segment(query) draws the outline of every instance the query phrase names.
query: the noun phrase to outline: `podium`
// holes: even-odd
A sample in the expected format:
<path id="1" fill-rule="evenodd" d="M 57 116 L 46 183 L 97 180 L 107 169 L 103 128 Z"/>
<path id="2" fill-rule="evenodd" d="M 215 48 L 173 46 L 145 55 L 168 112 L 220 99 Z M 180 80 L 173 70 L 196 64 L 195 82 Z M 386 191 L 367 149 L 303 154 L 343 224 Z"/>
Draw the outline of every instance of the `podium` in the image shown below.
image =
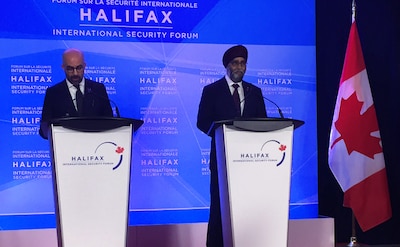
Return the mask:
<path id="1" fill-rule="evenodd" d="M 291 171 L 293 130 L 305 123 L 299 120 L 276 118 L 267 118 L 265 119 L 240 119 L 215 122 L 209 131 L 215 131 L 215 139 L 217 159 L 224 247 L 263 247 L 267 246 L 282 247 L 287 247 Z"/>
<path id="2" fill-rule="evenodd" d="M 52 165 L 58 243 L 58 247 L 126 247 L 128 225 L 131 154 L 133 133 L 142 125 L 143 121 L 133 119 L 111 118 L 66 118 L 53 120 L 49 124 L 48 134 L 52 153 Z"/>

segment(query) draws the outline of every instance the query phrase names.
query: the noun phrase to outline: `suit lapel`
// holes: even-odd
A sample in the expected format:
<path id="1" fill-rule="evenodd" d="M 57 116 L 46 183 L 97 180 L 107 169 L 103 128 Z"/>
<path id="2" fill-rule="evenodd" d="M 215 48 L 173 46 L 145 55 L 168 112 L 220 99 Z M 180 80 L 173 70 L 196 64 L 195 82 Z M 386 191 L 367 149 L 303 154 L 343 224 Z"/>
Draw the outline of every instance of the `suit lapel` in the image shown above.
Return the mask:
<path id="1" fill-rule="evenodd" d="M 226 79 L 224 77 L 219 86 L 218 93 L 219 96 L 217 96 L 222 98 L 221 102 L 224 102 L 223 110 L 224 108 L 226 112 L 227 111 L 224 115 L 226 114 L 231 117 L 228 118 L 234 118 L 236 114 L 236 110 L 233 98 L 228 84 Z"/>
<path id="2" fill-rule="evenodd" d="M 242 84 L 244 91 L 244 104 L 243 109 L 242 116 L 245 116 L 246 114 L 249 103 L 251 97 L 250 94 L 252 93 L 250 87 L 249 83 L 243 81 Z"/>

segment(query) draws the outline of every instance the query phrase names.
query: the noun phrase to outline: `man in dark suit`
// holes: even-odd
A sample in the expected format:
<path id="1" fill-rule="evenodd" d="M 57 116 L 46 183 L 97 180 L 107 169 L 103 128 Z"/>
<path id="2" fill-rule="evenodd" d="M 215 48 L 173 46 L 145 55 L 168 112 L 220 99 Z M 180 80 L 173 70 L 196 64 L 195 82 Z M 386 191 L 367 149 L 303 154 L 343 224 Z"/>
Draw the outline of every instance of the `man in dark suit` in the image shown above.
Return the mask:
<path id="1" fill-rule="evenodd" d="M 62 60 L 62 67 L 67 78 L 46 90 L 42 111 L 41 121 L 41 125 L 39 133 L 43 138 L 47 139 L 47 132 L 48 122 L 53 119 L 68 117 L 76 117 L 80 116 L 89 117 L 112 117 L 113 113 L 107 93 L 104 85 L 100 83 L 84 78 L 84 73 L 86 65 L 83 53 L 77 49 L 70 48 L 63 53 Z"/>
<path id="2" fill-rule="evenodd" d="M 222 230 L 219 192 L 215 141 L 213 132 L 209 132 L 212 123 L 216 121 L 233 119 L 238 118 L 266 118 L 266 111 L 261 89 L 247 82 L 243 81 L 243 77 L 246 71 L 248 53 L 247 48 L 241 45 L 230 47 L 223 55 L 223 64 L 226 69 L 226 76 L 217 81 L 204 87 L 199 106 L 197 120 L 197 127 L 203 132 L 211 136 L 210 167 L 211 174 L 210 183 L 210 196 L 211 198 L 207 237 L 207 247 L 223 247 Z M 236 88 L 239 96 L 235 95 Z M 235 97 L 240 98 L 235 101 Z"/>

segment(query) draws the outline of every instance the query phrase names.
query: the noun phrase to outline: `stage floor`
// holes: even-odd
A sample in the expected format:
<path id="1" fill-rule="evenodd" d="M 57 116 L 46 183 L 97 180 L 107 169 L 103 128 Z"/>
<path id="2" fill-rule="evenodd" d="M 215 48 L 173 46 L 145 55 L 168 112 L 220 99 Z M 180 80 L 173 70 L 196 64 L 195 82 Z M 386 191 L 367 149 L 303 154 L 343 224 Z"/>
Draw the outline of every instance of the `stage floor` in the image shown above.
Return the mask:
<path id="1" fill-rule="evenodd" d="M 129 227 L 128 236 L 128 247 L 205 247 L 205 243 L 207 227 L 207 223 L 197 223 L 195 224 L 159 225 L 151 226 L 139 226 Z M 334 238 L 334 222 L 333 218 L 316 218 L 312 219 L 307 219 L 289 220 L 289 226 L 288 247 L 308 247 L 312 246 L 319 247 L 335 247 Z M 0 231 L 0 246 L 15 247 L 57 247 L 57 237 L 55 229 L 42 229 L 40 230 L 28 230 L 6 231 Z"/>

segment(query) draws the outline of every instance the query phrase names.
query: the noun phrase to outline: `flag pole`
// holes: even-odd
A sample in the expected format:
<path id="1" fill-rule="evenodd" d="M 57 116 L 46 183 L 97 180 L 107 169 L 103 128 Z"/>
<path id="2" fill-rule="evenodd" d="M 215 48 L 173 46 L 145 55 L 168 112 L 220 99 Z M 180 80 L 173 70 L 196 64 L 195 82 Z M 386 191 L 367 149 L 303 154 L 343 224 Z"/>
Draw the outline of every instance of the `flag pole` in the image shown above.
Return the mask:
<path id="1" fill-rule="evenodd" d="M 355 227 L 355 217 L 353 211 L 352 212 L 352 236 L 350 237 L 350 241 L 348 245 L 346 246 L 351 247 L 355 247 L 360 246 L 357 242 L 356 232 Z"/>
<path id="2" fill-rule="evenodd" d="M 352 235 L 351 235 L 349 244 L 346 246 L 351 247 L 356 247 L 360 246 L 357 242 L 356 232 L 355 227 L 355 218 L 353 210 L 352 212 L 352 227 Z M 352 0 L 352 24 L 355 20 L 356 14 L 356 5 L 355 0 Z"/>

